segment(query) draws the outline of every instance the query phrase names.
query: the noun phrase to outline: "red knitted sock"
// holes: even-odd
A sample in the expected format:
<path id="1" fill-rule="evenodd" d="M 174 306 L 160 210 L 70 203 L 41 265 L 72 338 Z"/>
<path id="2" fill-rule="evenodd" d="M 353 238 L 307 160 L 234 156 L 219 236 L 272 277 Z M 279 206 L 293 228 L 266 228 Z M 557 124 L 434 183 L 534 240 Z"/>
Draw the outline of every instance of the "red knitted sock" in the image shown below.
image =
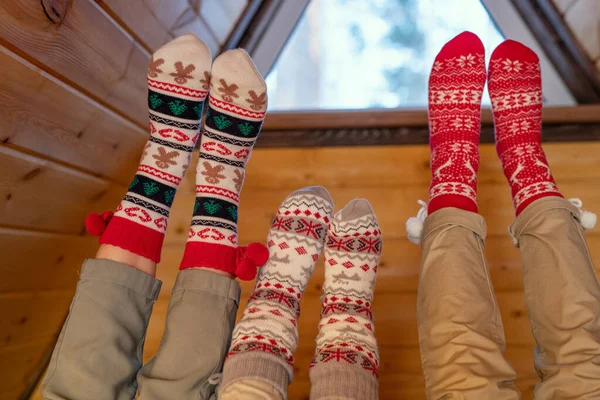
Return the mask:
<path id="1" fill-rule="evenodd" d="M 473 212 L 478 212 L 476 200 L 477 174 L 479 163 L 479 152 L 478 148 L 480 133 L 481 98 L 486 78 L 483 44 L 477 36 L 470 32 L 463 32 L 447 43 L 436 57 L 429 80 L 429 119 L 432 179 L 430 187 L 430 200 L 428 208 L 429 214 L 446 207 L 454 207 Z"/>
<path id="2" fill-rule="evenodd" d="M 517 217 L 531 202 L 543 197 L 552 196 L 562 197 L 551 174 L 541 143 L 542 86 L 539 59 L 532 50 L 520 43 L 508 39 L 495 49 L 490 60 L 488 85 L 492 104 L 495 125 L 497 153 L 500 157 L 504 173 L 509 181 Z"/>

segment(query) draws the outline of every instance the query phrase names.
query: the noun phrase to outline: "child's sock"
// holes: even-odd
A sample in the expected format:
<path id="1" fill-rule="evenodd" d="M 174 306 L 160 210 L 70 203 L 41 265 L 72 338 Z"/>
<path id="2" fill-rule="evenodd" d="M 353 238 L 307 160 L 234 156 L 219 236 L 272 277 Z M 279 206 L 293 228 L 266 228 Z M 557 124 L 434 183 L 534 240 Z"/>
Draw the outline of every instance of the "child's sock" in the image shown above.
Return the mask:
<path id="1" fill-rule="evenodd" d="M 229 50 L 217 57 L 213 64 L 209 104 L 200 146 L 200 155 L 196 175 L 196 190 L 197 196 L 185 251 L 180 268 L 203 267 L 221 270 L 237 275 L 242 279 L 253 279 L 256 273 L 256 269 L 246 271 L 236 270 L 236 252 L 238 248 L 238 239 L 237 226 L 239 201 L 245 174 L 245 167 L 261 128 L 267 106 L 266 85 L 247 53 L 243 49 Z"/>
<path id="2" fill-rule="evenodd" d="M 381 232 L 375 215 L 369 203 L 363 199 L 355 199 L 335 215 L 327 234 L 325 253 L 325 280 L 323 288 L 322 309 L 315 357 L 311 363 L 310 376 L 312 384 L 311 399 L 332 398 L 329 396 L 340 396 L 340 398 L 378 399 L 378 376 L 379 358 L 371 309 L 378 265 L 382 248 Z"/>
<path id="3" fill-rule="evenodd" d="M 119 247 L 159 263 L 163 240 L 167 225 L 171 205 L 180 182 L 187 170 L 192 152 L 197 141 L 204 100 L 208 92 L 208 84 L 201 81 L 210 71 L 211 56 L 208 47 L 199 39 L 191 34 L 186 34 L 168 43 L 154 53 L 148 72 L 148 101 L 150 124 L 150 138 L 144 150 L 140 165 L 125 197 L 113 214 L 108 212 L 100 216 L 93 214 L 86 220 L 86 225 L 90 233 L 100 236 L 100 243 Z"/>
<path id="4" fill-rule="evenodd" d="M 309 187 L 290 194 L 279 208 L 268 235 L 269 260 L 261 269 L 253 292 L 246 307 L 242 318 L 234 330 L 231 347 L 225 364 L 222 389 L 240 379 L 255 379 L 266 380 L 284 394 L 293 376 L 293 356 L 298 343 L 298 333 L 297 324 L 300 311 L 300 302 L 308 281 L 313 272 L 316 262 L 322 251 L 333 208 L 332 201 L 327 191 L 321 187 Z"/>
<path id="5" fill-rule="evenodd" d="M 546 157 L 541 147 L 542 107 L 542 86 L 539 59 L 532 50 L 518 42 L 507 40 L 495 49 L 490 60 L 488 85 L 494 116 L 497 152 L 500 157 L 504 173 L 510 185 L 517 217 L 532 202 L 543 197 L 552 196 L 562 197 L 551 174 Z"/>
<path id="6" fill-rule="evenodd" d="M 480 132 L 481 98 L 486 78 L 483 44 L 477 36 L 469 32 L 464 32 L 453 39 L 444 46 L 436 58 L 431 73 L 429 83 L 429 117 L 432 179 L 430 187 L 430 199 L 428 209 L 429 214 L 446 207 L 454 207 L 473 212 L 478 212 L 476 197 L 477 191 L 477 175 L 479 164 L 479 142 Z"/>

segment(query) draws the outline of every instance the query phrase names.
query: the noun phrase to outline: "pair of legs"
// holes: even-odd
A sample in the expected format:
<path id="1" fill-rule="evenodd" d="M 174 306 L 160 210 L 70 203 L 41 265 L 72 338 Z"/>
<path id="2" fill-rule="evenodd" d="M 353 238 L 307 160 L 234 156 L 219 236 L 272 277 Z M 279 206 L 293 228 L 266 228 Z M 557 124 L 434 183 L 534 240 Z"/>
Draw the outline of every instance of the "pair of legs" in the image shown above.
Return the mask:
<path id="1" fill-rule="evenodd" d="M 155 51 L 148 70 L 148 99 L 150 136 L 135 176 L 124 198 L 114 213 L 93 214 L 85 221 L 88 232 L 100 236 L 101 245 L 95 259 L 85 261 L 68 317 L 61 332 L 42 386 L 45 399 L 133 399 L 138 392 L 140 399 L 186 399 L 209 398 L 214 392 L 229 344 L 239 302 L 240 286 L 234 278 L 253 279 L 258 266 L 265 263 L 268 251 L 263 245 L 238 246 L 237 229 L 237 211 L 247 162 L 265 116 L 267 98 L 265 83 L 244 50 L 234 50 L 223 53 L 213 61 L 207 46 L 193 35 L 183 35 Z M 154 278 L 161 251 L 171 206 L 178 187 L 190 164 L 192 153 L 199 140 L 200 158 L 196 173 L 197 195 L 186 247 L 169 306 L 165 331 L 157 356 L 142 368 L 143 344 L 153 305 L 160 291 L 161 282 Z M 205 102 L 208 109 L 201 134 L 200 128 Z"/>
<path id="2" fill-rule="evenodd" d="M 268 249 L 258 243 L 239 248 L 237 241 L 237 209 L 245 172 L 244 167 L 260 130 L 266 106 L 266 86 L 243 49 L 226 52 L 213 62 L 211 82 L 210 55 L 205 45 L 192 35 L 185 35 L 163 46 L 154 55 L 148 71 L 150 134 L 138 171 L 117 211 L 91 215 L 85 223 L 89 232 L 100 236 L 101 246 L 95 259 L 85 261 L 70 312 L 58 339 L 42 388 L 45 399 L 132 399 L 137 395 L 141 399 L 211 399 L 222 379 L 220 399 L 284 399 L 293 374 L 293 355 L 298 342 L 297 322 L 303 292 L 325 245 L 327 261 L 322 314 L 315 358 L 311 366 L 312 398 L 377 399 L 379 361 L 371 310 L 376 274 L 381 252 L 381 230 L 367 200 L 356 199 L 333 217 L 333 203 L 325 188 L 307 188 L 290 194 L 279 209 L 268 236 Z M 185 251 L 168 309 L 164 335 L 156 357 L 142 367 L 143 344 L 151 313 L 162 283 L 154 278 L 173 198 L 189 164 L 192 151 L 198 139 L 203 103 L 208 97 L 208 110 L 200 144 L 200 158 L 196 175 L 197 196 Z M 231 341 L 241 289 L 235 278 L 253 280 L 257 267 L 264 264 L 245 312 Z M 221 371 L 227 354 L 227 362 L 221 380 Z"/>
<path id="3" fill-rule="evenodd" d="M 332 217 L 333 203 L 325 188 L 315 187 L 293 192 L 281 205 L 271 227 L 267 241 L 270 256 L 267 264 L 262 267 L 242 318 L 234 330 L 232 344 L 225 363 L 219 398 L 226 400 L 242 399 L 253 400 L 277 400 L 287 398 L 287 388 L 293 377 L 295 352 L 298 344 L 298 320 L 302 296 L 324 247 L 325 267 L 321 316 L 316 343 L 316 352 L 310 367 L 311 399 L 366 400 L 378 400 L 378 377 L 379 359 L 371 309 L 381 250 L 381 232 L 375 215 L 367 200 L 355 199 Z"/>
<path id="4" fill-rule="evenodd" d="M 420 237 L 422 248 L 418 301 L 419 342 L 428 399 L 519 399 L 521 395 L 514 384 L 515 372 L 504 356 L 505 342 L 502 323 L 483 250 L 486 232 L 484 219 L 477 213 L 476 192 L 476 175 L 479 162 L 478 144 L 480 98 L 486 78 L 482 43 L 473 35 L 465 32 L 447 44 L 436 59 L 430 80 L 430 120 L 433 175 L 428 213 Z M 538 59 L 531 50 L 516 42 L 506 41 L 493 52 L 487 77 L 496 127 L 497 151 L 510 184 L 517 216 L 509 231 L 522 256 L 525 295 L 532 331 L 536 342 L 535 367 L 541 379 L 535 390 L 536 399 L 600 399 L 600 289 L 582 230 L 582 212 L 562 197 L 551 175 L 541 144 L 541 81 Z"/>

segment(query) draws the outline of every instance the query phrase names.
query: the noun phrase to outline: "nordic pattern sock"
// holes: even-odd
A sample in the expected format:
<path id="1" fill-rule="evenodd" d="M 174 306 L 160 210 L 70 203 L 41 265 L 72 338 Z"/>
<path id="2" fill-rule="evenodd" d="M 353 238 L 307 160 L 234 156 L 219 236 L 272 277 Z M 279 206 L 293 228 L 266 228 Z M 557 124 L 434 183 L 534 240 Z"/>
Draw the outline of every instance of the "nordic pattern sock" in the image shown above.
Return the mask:
<path id="1" fill-rule="evenodd" d="M 254 290 L 250 297 L 242 318 L 234 330 L 232 342 L 225 364 L 223 374 L 222 389 L 236 381 L 243 379 L 256 379 L 267 381 L 280 390 L 284 398 L 289 383 L 293 376 L 293 356 L 298 343 L 298 334 L 297 323 L 300 312 L 300 302 L 309 279 L 313 272 L 317 260 L 322 252 L 328 224 L 331 220 L 333 204 L 328 192 L 323 187 L 310 187 L 291 193 L 279 207 L 268 236 L 269 260 L 260 270 Z"/>
<path id="2" fill-rule="evenodd" d="M 87 218 L 86 224 L 91 234 L 101 235 L 99 243 L 117 246 L 159 263 L 161 250 L 170 210 L 176 191 L 182 178 L 187 171 L 191 155 L 199 135 L 199 126 L 203 108 L 203 103 L 208 93 L 211 56 L 209 48 L 193 34 L 186 34 L 168 43 L 155 52 L 148 69 L 148 97 L 150 137 L 142 156 L 140 165 L 125 197 L 116 210 L 105 230 L 101 225 L 97 213 Z"/>
<path id="3" fill-rule="evenodd" d="M 551 174 L 545 154 L 541 146 L 542 108 L 542 85 L 539 59 L 532 50 L 520 43 L 508 39 L 495 49 L 490 60 L 488 84 L 495 124 L 496 148 L 501 161 L 504 173 L 510 185 L 517 217 L 532 202 L 543 197 L 552 196 L 562 197 Z"/>
<path id="4" fill-rule="evenodd" d="M 247 53 L 243 49 L 229 50 L 217 57 L 213 64 L 211 86 L 208 109 L 201 141 L 200 154 L 196 175 L 196 190 L 197 196 L 185 251 L 180 268 L 205 267 L 222 270 L 236 275 L 236 250 L 238 246 L 238 235 L 237 231 L 238 209 L 245 173 L 245 167 L 255 142 L 260 132 L 267 105 L 266 84 Z M 252 274 L 244 279 L 253 279 L 256 273 L 255 269 Z"/>
<path id="5" fill-rule="evenodd" d="M 445 45 L 435 59 L 429 82 L 429 119 L 432 179 L 430 187 L 430 199 L 428 209 L 429 214 L 446 207 L 454 207 L 473 212 L 478 212 L 476 196 L 479 161 L 479 142 L 480 132 L 481 98 L 486 78 L 483 44 L 477 36 L 469 32 L 463 32 Z"/>
<path id="6" fill-rule="evenodd" d="M 375 215 L 369 203 L 363 199 L 355 199 L 335 215 L 327 233 L 325 253 L 325 280 L 323 288 L 322 309 L 315 357 L 311 363 L 310 378 L 312 386 L 310 399 L 332 398 L 329 396 L 338 396 L 345 398 L 373 400 L 378 399 L 378 376 L 379 358 L 371 309 L 378 265 L 382 248 L 381 232 Z"/>

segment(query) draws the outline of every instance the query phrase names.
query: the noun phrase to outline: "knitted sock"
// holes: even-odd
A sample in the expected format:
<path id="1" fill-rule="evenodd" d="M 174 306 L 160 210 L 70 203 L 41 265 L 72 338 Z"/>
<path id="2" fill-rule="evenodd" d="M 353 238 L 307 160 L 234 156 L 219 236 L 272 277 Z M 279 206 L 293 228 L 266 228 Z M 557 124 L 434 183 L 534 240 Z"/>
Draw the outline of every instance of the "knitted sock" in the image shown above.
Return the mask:
<path id="1" fill-rule="evenodd" d="M 85 221 L 89 232 L 100 237 L 100 243 L 117 246 L 159 263 L 171 205 L 180 182 L 187 170 L 192 152 L 197 141 L 204 100 L 208 92 L 208 79 L 211 59 L 210 50 L 201 40 L 191 34 L 186 34 L 166 44 L 155 52 L 148 70 L 148 101 L 150 125 L 150 137 L 142 156 L 140 165 L 127 193 L 114 214 L 107 212 L 102 215 L 93 214 Z"/>
<path id="2" fill-rule="evenodd" d="M 473 212 L 478 211 L 476 199 L 477 175 L 479 164 L 479 149 L 481 98 L 486 78 L 483 44 L 477 36 L 469 32 L 463 32 L 447 43 L 436 57 L 429 80 L 429 119 L 432 179 L 430 187 L 430 199 L 428 209 L 429 214 L 446 207 L 454 207 Z"/>
<path id="3" fill-rule="evenodd" d="M 332 396 L 370 400 L 378 398 L 378 376 L 379 358 L 371 310 L 376 279 L 376 274 L 382 248 L 381 232 L 375 215 L 369 203 L 363 199 L 355 199 L 335 215 L 327 233 L 325 253 L 325 279 L 323 290 L 321 318 L 315 356 L 311 364 L 310 375 L 312 386 L 310 399 L 330 398 Z"/>
<path id="4" fill-rule="evenodd" d="M 222 270 L 237 275 L 242 279 L 253 279 L 257 270 L 236 271 L 236 250 L 238 246 L 237 226 L 239 201 L 245 174 L 245 167 L 255 142 L 260 132 L 267 104 L 266 85 L 247 53 L 242 48 L 222 53 L 213 63 L 209 105 L 200 147 L 200 157 L 196 174 L 196 188 L 197 196 L 185 251 L 180 268 L 205 267 Z"/>
<path id="5" fill-rule="evenodd" d="M 492 105 L 495 127 L 497 152 L 500 157 L 504 173 L 510 185 L 517 217 L 531 202 L 544 197 L 553 196 L 562 197 L 551 174 L 545 154 L 541 146 L 542 85 L 539 59 L 532 50 L 520 43 L 508 39 L 495 49 L 490 60 L 488 85 Z"/>
<path id="6" fill-rule="evenodd" d="M 290 194 L 279 208 L 268 235 L 269 261 L 262 267 L 242 318 L 234 330 L 232 342 L 223 372 L 222 389 L 240 379 L 258 379 L 272 383 L 285 397 L 286 389 L 293 376 L 293 355 L 298 345 L 298 334 L 297 323 L 300 312 L 300 302 L 308 281 L 313 272 L 317 260 L 323 249 L 325 237 L 333 208 L 332 200 L 324 187 L 309 187 Z"/>

